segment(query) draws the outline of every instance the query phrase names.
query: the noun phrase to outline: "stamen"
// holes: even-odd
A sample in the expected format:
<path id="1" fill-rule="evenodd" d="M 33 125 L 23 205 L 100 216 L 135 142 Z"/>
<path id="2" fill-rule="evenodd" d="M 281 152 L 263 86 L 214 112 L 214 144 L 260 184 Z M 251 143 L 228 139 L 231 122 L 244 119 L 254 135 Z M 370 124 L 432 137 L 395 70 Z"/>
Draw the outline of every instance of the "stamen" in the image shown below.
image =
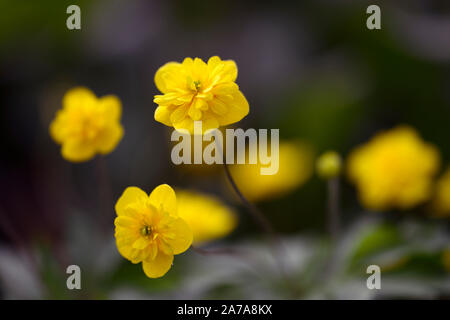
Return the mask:
<path id="1" fill-rule="evenodd" d="M 141 230 L 141 235 L 146 236 L 148 236 L 152 234 L 152 230 L 151 226 L 146 226 L 148 225 L 144 226 Z"/>
<path id="2" fill-rule="evenodd" d="M 196 90 L 200 90 L 199 89 L 201 86 L 201 82 L 198 80 L 193 82 L 195 86 Z"/>

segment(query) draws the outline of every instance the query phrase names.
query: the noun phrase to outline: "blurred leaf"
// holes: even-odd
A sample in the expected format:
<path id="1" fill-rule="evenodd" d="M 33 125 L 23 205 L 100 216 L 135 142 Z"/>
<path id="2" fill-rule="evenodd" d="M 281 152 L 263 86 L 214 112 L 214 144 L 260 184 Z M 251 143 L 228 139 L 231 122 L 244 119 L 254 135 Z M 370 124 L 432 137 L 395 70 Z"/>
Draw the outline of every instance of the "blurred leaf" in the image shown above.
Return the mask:
<path id="1" fill-rule="evenodd" d="M 366 235 L 362 238 L 360 242 L 357 246 L 355 250 L 351 259 L 354 262 L 361 259 L 365 256 L 377 253 L 388 248 L 401 243 L 401 238 L 398 231 L 394 226 L 386 224 L 379 225 L 375 225 L 373 229 L 368 231 Z"/>

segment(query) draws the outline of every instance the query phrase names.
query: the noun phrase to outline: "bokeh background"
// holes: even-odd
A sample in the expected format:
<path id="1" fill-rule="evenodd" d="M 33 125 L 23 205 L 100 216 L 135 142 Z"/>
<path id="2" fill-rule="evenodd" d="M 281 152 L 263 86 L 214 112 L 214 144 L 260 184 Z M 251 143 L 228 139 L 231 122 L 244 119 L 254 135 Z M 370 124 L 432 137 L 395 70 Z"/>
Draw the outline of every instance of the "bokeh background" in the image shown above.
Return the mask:
<path id="1" fill-rule="evenodd" d="M 301 165 L 306 177 L 304 182 L 280 196 L 267 198 L 257 204 L 280 234 L 285 247 L 280 257 L 297 289 L 293 291 L 285 286 L 266 239 L 227 186 L 221 167 L 205 168 L 176 167 L 170 160 L 170 129 L 155 121 L 153 96 L 158 93 L 153 80 L 156 70 L 167 61 L 181 61 L 186 57 L 208 58 L 215 55 L 236 61 L 239 71 L 237 82 L 250 103 L 250 114 L 235 126 L 243 128 L 280 128 L 280 139 L 302 141 L 314 157 L 329 149 L 337 150 L 344 159 L 354 147 L 367 141 L 380 130 L 406 123 L 416 129 L 424 140 L 435 145 L 441 153 L 440 174 L 450 162 L 450 2 L 443 0 L 365 1 L 310 0 L 289 2 L 100 0 L 94 1 L 16 1 L 0 0 L 0 90 L 2 155 L 0 159 L 0 297 L 33 299 L 222 298 L 347 298 L 351 299 L 402 298 L 444 299 L 450 297 L 448 217 L 434 218 L 423 204 L 408 210 L 369 211 L 358 200 L 356 189 L 343 174 L 340 182 L 341 196 L 342 241 L 330 244 L 326 219 L 327 184 L 315 175 L 313 163 Z M 127 186 L 136 185 L 149 192 L 160 183 L 214 194 L 238 213 L 239 223 L 230 235 L 207 244 L 206 248 L 233 248 L 250 252 L 247 259 L 230 255 L 203 255 L 191 250 L 177 257 L 173 267 L 165 277 L 156 280 L 146 278 L 140 267 L 120 257 L 114 243 L 114 203 Z M 115 94 L 122 100 L 125 136 L 113 153 L 78 165 L 65 161 L 47 130 L 67 90 L 78 85 L 87 86 L 98 95 Z M 382 30 L 369 31 L 366 27 L 366 7 L 377 3 L 382 9 Z M 69 291 L 66 287 L 66 266 L 78 264 L 82 271 L 82 290 Z M 382 265 L 382 290 L 368 290 L 366 268 L 370 264 Z M 81 8 L 82 30 L 66 29 L 66 7 L 77 3 Z"/>

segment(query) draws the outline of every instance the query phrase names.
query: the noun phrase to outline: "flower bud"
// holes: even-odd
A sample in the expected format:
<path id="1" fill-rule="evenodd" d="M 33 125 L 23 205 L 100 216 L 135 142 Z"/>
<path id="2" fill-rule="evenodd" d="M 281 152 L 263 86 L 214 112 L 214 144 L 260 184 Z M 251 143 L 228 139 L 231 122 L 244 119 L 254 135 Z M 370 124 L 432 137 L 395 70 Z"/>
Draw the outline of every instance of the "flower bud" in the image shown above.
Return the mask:
<path id="1" fill-rule="evenodd" d="M 342 167 L 342 160 L 340 156 L 337 152 L 333 151 L 329 151 L 322 154 L 318 159 L 316 163 L 316 169 L 319 176 L 324 179 L 328 179 L 333 178 L 339 175 L 341 171 Z"/>

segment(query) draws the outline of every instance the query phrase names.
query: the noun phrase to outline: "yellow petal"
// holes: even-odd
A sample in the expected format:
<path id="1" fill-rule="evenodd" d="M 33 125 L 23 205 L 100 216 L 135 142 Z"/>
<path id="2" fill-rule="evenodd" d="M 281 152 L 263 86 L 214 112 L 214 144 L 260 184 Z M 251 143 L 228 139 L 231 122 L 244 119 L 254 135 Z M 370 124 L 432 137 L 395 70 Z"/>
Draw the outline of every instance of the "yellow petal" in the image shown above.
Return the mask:
<path id="1" fill-rule="evenodd" d="M 216 56 L 212 56 L 208 61 L 208 70 L 210 73 L 211 80 L 217 76 L 220 83 L 223 82 L 229 82 L 229 81 L 233 82 L 236 80 L 238 72 L 236 64 L 233 60 L 222 60 Z"/>
<path id="2" fill-rule="evenodd" d="M 64 158 L 69 161 L 76 162 L 81 162 L 89 160 L 94 157 L 95 153 L 95 147 L 91 142 L 87 142 L 82 140 L 74 139 L 69 139 L 64 142 L 62 148 L 61 152 L 63 157 Z"/>
<path id="3" fill-rule="evenodd" d="M 106 127 L 101 133 L 99 137 L 97 142 L 98 146 L 98 149 L 101 154 L 107 154 L 113 151 L 120 141 L 124 134 L 123 128 L 120 123 L 116 123 L 116 124 Z"/>
<path id="4" fill-rule="evenodd" d="M 50 130 L 50 135 L 54 141 L 60 144 L 64 141 L 65 134 L 64 133 L 63 117 L 63 112 L 62 110 L 58 110 L 54 119 L 51 123 L 50 125 L 49 132 Z"/>
<path id="5" fill-rule="evenodd" d="M 146 251 L 133 248 L 130 251 L 130 257 L 128 258 L 131 262 L 135 264 L 143 261 L 146 257 Z"/>
<path id="6" fill-rule="evenodd" d="M 122 111 L 122 107 L 120 99 L 116 96 L 114 95 L 108 95 L 99 99 L 98 104 L 99 108 L 101 108 L 107 118 L 115 120 L 120 120 Z"/>
<path id="7" fill-rule="evenodd" d="M 139 221 L 129 216 L 125 216 L 123 215 L 116 218 L 114 222 L 115 226 L 118 227 L 131 228 L 140 226 L 139 225 Z"/>
<path id="8" fill-rule="evenodd" d="M 155 81 L 156 86 L 160 92 L 164 93 L 168 92 L 171 86 L 165 75 L 171 72 L 178 72 L 180 65 L 180 63 L 174 62 L 169 62 L 164 65 L 158 69 L 155 75 L 154 81 Z"/>
<path id="9" fill-rule="evenodd" d="M 126 210 L 125 210 L 128 205 L 138 202 L 145 202 L 148 198 L 147 194 L 144 191 L 137 187 L 127 187 L 121 197 L 118 200 L 115 207 L 116 213 L 118 216 L 122 215 L 126 215 Z"/>
<path id="10" fill-rule="evenodd" d="M 207 63 L 208 67 L 210 72 L 212 72 L 216 66 L 220 64 L 223 61 L 217 56 L 212 56 L 214 57 L 210 57 Z"/>
<path id="11" fill-rule="evenodd" d="M 186 190 L 177 190 L 177 200 L 179 216 L 190 226 L 194 238 L 193 243 L 203 243 L 224 237 L 233 231 L 237 224 L 237 216 L 235 212 L 219 199 L 214 196 Z"/>
<path id="12" fill-rule="evenodd" d="M 170 120 L 172 124 L 173 124 L 177 123 L 181 121 L 185 118 L 189 107 L 187 105 L 183 105 L 178 107 L 173 110 L 170 116 Z"/>
<path id="13" fill-rule="evenodd" d="M 233 98 L 232 103 L 226 104 L 228 111 L 225 115 L 221 116 L 217 116 L 220 125 L 222 126 L 234 123 L 239 121 L 246 116 L 249 112 L 249 105 L 244 95 L 238 90 L 233 94 Z"/>
<path id="14" fill-rule="evenodd" d="M 211 107 L 211 110 L 215 113 L 220 116 L 223 116 L 227 114 L 228 110 L 226 104 L 218 99 L 215 99 L 208 103 Z"/>
<path id="15" fill-rule="evenodd" d="M 183 130 L 187 130 L 188 132 L 192 134 L 194 131 L 194 121 L 189 117 L 187 117 L 182 120 L 173 124 L 174 128 L 184 134 Z"/>
<path id="16" fill-rule="evenodd" d="M 220 83 L 229 82 L 233 82 L 236 80 L 238 72 L 236 64 L 233 60 L 223 60 L 219 62 L 217 60 L 213 62 L 210 67 L 208 64 L 208 68 L 210 71 L 210 77 L 215 84 Z"/>
<path id="17" fill-rule="evenodd" d="M 75 109 L 82 108 L 86 106 L 90 106 L 96 104 L 97 98 L 93 92 L 87 88 L 83 87 L 77 87 L 70 90 L 64 95 L 63 100 L 63 108 L 68 109 Z"/>
<path id="18" fill-rule="evenodd" d="M 116 239 L 116 244 L 118 251 L 125 259 L 130 260 L 131 254 L 131 250 L 133 250 L 132 246 L 130 245 L 124 245 L 120 243 L 118 239 Z"/>
<path id="19" fill-rule="evenodd" d="M 139 262 L 140 256 L 142 252 L 141 250 L 137 250 L 132 247 L 132 243 L 134 242 L 136 238 L 130 237 L 126 238 L 120 237 L 121 238 L 116 238 L 116 245 L 119 252 L 124 258 L 131 261 L 135 263 Z"/>
<path id="20" fill-rule="evenodd" d="M 157 243 L 153 241 L 148 248 L 149 254 L 149 259 L 154 260 L 158 253 L 158 247 Z"/>
<path id="21" fill-rule="evenodd" d="M 178 218 L 171 224 L 167 232 L 174 235 L 173 239 L 167 238 L 166 241 L 172 249 L 174 254 L 179 254 L 185 251 L 189 248 L 192 243 L 193 239 L 193 234 L 188 224 L 182 219 Z"/>
<path id="22" fill-rule="evenodd" d="M 192 105 L 195 109 L 203 110 L 203 111 L 208 109 L 208 104 L 204 99 L 198 98 L 197 98 Z"/>
<path id="23" fill-rule="evenodd" d="M 217 119 L 214 117 L 208 117 L 204 119 L 202 123 L 202 130 L 204 134 L 207 130 L 216 129 L 219 127 L 219 123 Z"/>
<path id="24" fill-rule="evenodd" d="M 161 277 L 167 273 L 167 271 L 171 268 L 173 260 L 173 255 L 167 255 L 159 251 L 154 260 L 151 260 L 143 261 L 142 264 L 144 272 L 149 278 L 157 278 Z"/>
<path id="25" fill-rule="evenodd" d="M 175 192 L 170 186 L 166 184 L 162 184 L 153 190 L 149 197 L 149 201 L 155 208 L 160 209 L 162 208 L 163 210 L 173 216 L 177 216 L 176 197 Z"/>
<path id="26" fill-rule="evenodd" d="M 192 106 L 189 108 L 188 114 L 192 120 L 197 121 L 201 119 L 202 115 L 202 114 L 201 110 L 194 105 L 190 105 Z M 200 99 L 196 100 L 199 101 L 203 101 Z"/>
<path id="27" fill-rule="evenodd" d="M 190 72 L 191 71 L 194 63 L 194 60 L 192 58 L 188 57 L 184 59 L 182 63 L 183 67 L 187 68 Z"/>
<path id="28" fill-rule="evenodd" d="M 155 109 L 154 118 L 155 120 L 166 125 L 167 126 L 171 126 L 172 124 L 172 122 L 170 120 L 170 115 L 171 113 L 168 107 L 164 106 L 158 106 L 156 110 Z"/>
<path id="29" fill-rule="evenodd" d="M 195 79 L 193 80 L 200 80 L 198 81 L 203 82 L 206 80 L 207 72 L 207 65 L 203 60 L 199 58 L 195 58 L 194 61 L 192 69 L 192 74 Z"/>
<path id="30" fill-rule="evenodd" d="M 133 248 L 138 250 L 142 250 L 146 248 L 150 243 L 151 242 L 147 239 L 143 237 L 140 237 L 136 239 L 132 245 Z"/>
<path id="31" fill-rule="evenodd" d="M 158 244 L 158 249 L 160 250 L 167 255 L 174 255 L 173 249 L 171 247 L 166 241 L 161 238 L 160 237 Z"/>

